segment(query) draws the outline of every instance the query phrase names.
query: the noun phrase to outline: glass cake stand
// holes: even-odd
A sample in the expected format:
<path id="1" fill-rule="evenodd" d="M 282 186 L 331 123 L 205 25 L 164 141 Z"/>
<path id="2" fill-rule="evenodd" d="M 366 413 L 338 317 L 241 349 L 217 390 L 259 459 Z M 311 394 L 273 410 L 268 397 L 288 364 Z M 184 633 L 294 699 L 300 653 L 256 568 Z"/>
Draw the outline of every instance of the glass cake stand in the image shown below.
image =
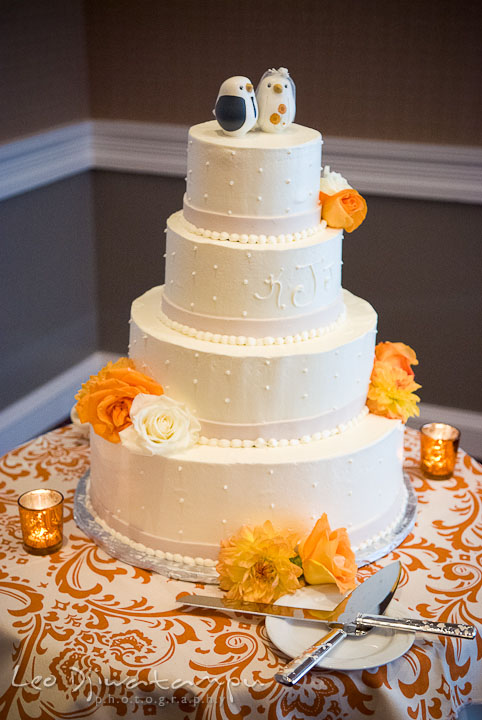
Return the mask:
<path id="1" fill-rule="evenodd" d="M 206 584 L 218 584 L 218 575 L 214 567 L 207 567 L 182 563 L 163 559 L 136 548 L 117 537 L 103 527 L 92 514 L 88 500 L 88 492 L 89 472 L 79 480 L 74 499 L 74 519 L 79 528 L 109 555 L 130 565 L 153 571 L 173 579 Z M 416 518 L 417 499 L 409 479 L 408 474 L 404 473 L 404 480 L 407 491 L 407 500 L 404 513 L 389 533 L 371 543 L 365 548 L 356 553 L 356 560 L 359 567 L 372 563 L 390 552 L 400 544 L 413 528 Z"/>

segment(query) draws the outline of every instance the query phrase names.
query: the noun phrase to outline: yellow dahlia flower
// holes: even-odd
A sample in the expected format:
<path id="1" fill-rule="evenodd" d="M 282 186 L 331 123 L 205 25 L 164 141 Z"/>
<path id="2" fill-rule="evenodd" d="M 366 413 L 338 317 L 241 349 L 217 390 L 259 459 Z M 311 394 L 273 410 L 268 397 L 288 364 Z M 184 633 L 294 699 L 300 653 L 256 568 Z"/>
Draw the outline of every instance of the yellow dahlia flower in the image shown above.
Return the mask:
<path id="1" fill-rule="evenodd" d="M 367 406 L 372 413 L 394 419 L 400 419 L 405 423 L 410 416 L 419 416 L 419 409 L 416 404 L 420 399 L 414 392 L 421 386 L 414 381 L 413 375 L 406 372 L 399 367 L 393 366 L 386 362 L 375 361 L 372 373 L 367 399 Z"/>
<path id="2" fill-rule="evenodd" d="M 302 568 L 290 561 L 297 556 L 296 545 L 297 539 L 293 534 L 287 533 L 280 535 L 276 533 L 270 521 L 266 521 L 262 526 L 253 527 L 243 526 L 237 534 L 226 540 L 222 540 L 217 567 L 220 578 L 220 587 L 227 592 L 227 599 L 255 602 L 271 603 L 286 593 L 292 593 L 302 585 L 298 578 L 302 575 Z"/>

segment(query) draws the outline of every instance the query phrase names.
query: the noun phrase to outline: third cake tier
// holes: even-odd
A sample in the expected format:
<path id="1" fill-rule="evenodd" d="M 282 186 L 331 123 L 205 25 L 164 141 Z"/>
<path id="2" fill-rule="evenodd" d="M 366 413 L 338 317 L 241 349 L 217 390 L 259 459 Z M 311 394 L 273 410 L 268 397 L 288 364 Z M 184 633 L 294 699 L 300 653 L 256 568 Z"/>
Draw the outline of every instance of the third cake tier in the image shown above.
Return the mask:
<path id="1" fill-rule="evenodd" d="M 276 238 L 271 242 L 251 242 L 248 235 L 235 236 L 236 240 L 224 240 L 197 234 L 196 229 L 179 212 L 169 217 L 167 231 L 166 262 L 166 284 L 162 302 L 162 311 L 167 320 L 182 324 L 184 333 L 199 331 L 235 337 L 230 343 L 249 344 L 264 338 L 266 345 L 280 338 L 329 330 L 343 320 L 344 310 L 341 286 L 342 248 L 342 231 L 323 228 L 280 243 Z M 244 337 L 247 341 L 239 343 L 238 337 Z"/>
<path id="2" fill-rule="evenodd" d="M 160 311 L 164 287 L 152 289 L 136 300 L 132 305 L 130 355 L 138 367 L 162 384 L 166 393 L 193 410 L 201 424 L 201 437 L 239 446 L 243 441 L 273 444 L 316 440 L 347 428 L 363 414 L 373 360 L 377 315 L 369 303 L 344 291 L 345 319 L 330 332 L 310 338 L 264 344 L 230 344 L 230 338 L 210 333 L 184 334 L 178 324 L 167 326 Z"/>

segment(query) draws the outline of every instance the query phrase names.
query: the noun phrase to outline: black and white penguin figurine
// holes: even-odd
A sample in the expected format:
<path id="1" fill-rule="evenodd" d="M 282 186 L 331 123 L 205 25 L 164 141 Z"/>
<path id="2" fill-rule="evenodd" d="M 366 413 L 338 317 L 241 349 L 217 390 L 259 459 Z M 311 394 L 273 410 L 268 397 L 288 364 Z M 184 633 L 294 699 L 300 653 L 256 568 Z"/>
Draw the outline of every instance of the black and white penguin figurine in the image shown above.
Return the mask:
<path id="1" fill-rule="evenodd" d="M 231 136 L 243 136 L 255 126 L 258 114 L 257 102 L 252 83 L 246 76 L 234 76 L 224 81 L 221 85 L 213 112 L 224 133 Z"/>
<path id="2" fill-rule="evenodd" d="M 265 72 L 260 81 L 256 91 L 259 110 L 259 126 L 262 131 L 273 133 L 283 132 L 294 120 L 296 111 L 296 92 L 295 85 L 286 68 L 281 67 L 277 69 L 271 69 Z"/>

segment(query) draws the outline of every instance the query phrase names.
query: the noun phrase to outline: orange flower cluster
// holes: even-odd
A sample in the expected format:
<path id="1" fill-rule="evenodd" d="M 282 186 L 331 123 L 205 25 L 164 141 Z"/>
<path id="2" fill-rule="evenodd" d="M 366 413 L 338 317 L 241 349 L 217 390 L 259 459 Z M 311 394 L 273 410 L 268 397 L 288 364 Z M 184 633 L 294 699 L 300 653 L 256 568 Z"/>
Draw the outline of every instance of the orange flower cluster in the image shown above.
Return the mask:
<path id="1" fill-rule="evenodd" d="M 76 396 L 77 403 L 76 407 L 81 423 L 89 422 L 97 434 L 109 441 L 115 443 L 120 442 L 119 432 L 131 425 L 130 410 L 134 398 L 141 393 L 153 395 L 163 395 L 163 387 L 147 376 L 135 369 L 133 361 L 127 358 L 122 358 L 114 363 L 109 363 L 95 376 L 91 376 Z"/>
<path id="2" fill-rule="evenodd" d="M 367 407 L 372 413 L 394 419 L 399 419 L 405 423 L 410 416 L 419 416 L 419 409 L 417 405 L 420 399 L 414 392 L 421 386 L 414 381 L 414 373 L 411 366 L 419 364 L 415 352 L 408 346 L 402 343 L 383 342 L 377 345 L 375 351 L 375 360 L 371 376 L 367 399 Z"/>
<path id="3" fill-rule="evenodd" d="M 407 345 L 401 342 L 382 342 L 377 344 L 375 351 L 375 357 L 377 361 L 386 363 L 393 367 L 397 367 L 413 377 L 414 373 L 411 366 L 419 364 L 414 350 Z"/>
<path id="4" fill-rule="evenodd" d="M 309 536 L 299 544 L 299 554 L 301 559 L 305 581 L 310 584 L 335 583 L 342 594 L 356 587 L 356 577 L 357 567 L 354 553 L 351 547 L 346 528 L 339 528 L 331 531 L 326 512 L 319 519 Z"/>
<path id="5" fill-rule="evenodd" d="M 367 205 L 365 200 L 355 189 L 347 188 L 331 195 L 325 193 L 320 191 L 319 198 L 322 208 L 321 216 L 326 222 L 329 227 L 345 229 L 349 234 L 359 227 L 364 220 L 367 214 Z"/>
<path id="6" fill-rule="evenodd" d="M 244 525 L 237 535 L 222 541 L 217 568 L 220 578 L 220 587 L 227 592 L 226 599 L 266 603 L 272 603 L 284 594 L 292 593 L 302 586 L 303 580 L 310 584 L 336 583 L 342 594 L 355 587 L 357 567 L 346 529 L 331 530 L 325 513 L 323 514 L 308 537 L 297 546 L 296 536 L 291 533 L 276 533 L 270 521 L 254 529 Z"/>
<path id="7" fill-rule="evenodd" d="M 299 579 L 302 573 L 301 568 L 290 560 L 296 558 L 296 537 L 288 533 L 281 535 L 276 533 L 270 521 L 266 521 L 263 525 L 253 528 L 244 525 L 237 535 L 222 541 L 217 567 L 220 578 L 220 587 L 227 592 L 227 599 L 254 602 L 271 603 L 286 593 L 292 593 L 303 585 Z"/>

